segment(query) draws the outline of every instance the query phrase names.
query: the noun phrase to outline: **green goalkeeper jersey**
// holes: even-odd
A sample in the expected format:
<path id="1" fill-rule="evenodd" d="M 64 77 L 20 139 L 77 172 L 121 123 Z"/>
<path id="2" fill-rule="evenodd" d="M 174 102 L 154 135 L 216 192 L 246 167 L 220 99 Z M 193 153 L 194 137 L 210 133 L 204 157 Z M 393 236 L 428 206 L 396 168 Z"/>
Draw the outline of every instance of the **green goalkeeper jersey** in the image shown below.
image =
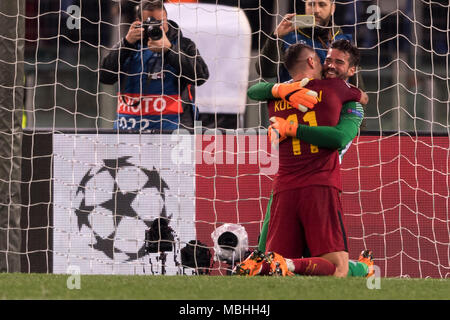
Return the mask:
<path id="1" fill-rule="evenodd" d="M 364 117 L 364 110 L 360 103 L 354 102 L 348 102 L 343 105 L 340 115 L 339 122 L 336 126 L 332 127 L 328 126 L 318 126 L 312 127 L 300 124 L 297 130 L 297 138 L 321 147 L 339 150 L 339 158 L 342 162 L 342 157 L 348 149 L 356 135 Z M 274 99 L 272 92 L 273 83 L 260 83 L 254 85 L 248 89 L 248 94 L 249 98 L 259 101 L 264 101 Z M 258 242 L 258 250 L 265 252 L 265 247 L 268 228 L 270 217 L 270 209 L 273 195 L 271 194 L 263 224 Z M 368 273 L 368 268 L 364 263 L 349 260 L 349 271 L 348 276 L 365 277 Z"/>

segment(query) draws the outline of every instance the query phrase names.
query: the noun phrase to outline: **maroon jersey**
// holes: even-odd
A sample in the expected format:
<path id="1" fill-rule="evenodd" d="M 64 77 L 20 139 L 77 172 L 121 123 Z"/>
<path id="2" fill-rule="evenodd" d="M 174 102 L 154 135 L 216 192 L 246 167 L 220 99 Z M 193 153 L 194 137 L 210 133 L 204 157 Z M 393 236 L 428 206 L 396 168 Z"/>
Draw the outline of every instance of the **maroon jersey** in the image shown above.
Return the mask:
<path id="1" fill-rule="evenodd" d="M 309 253 L 313 258 L 331 252 L 348 251 L 348 240 L 345 229 L 339 192 L 337 189 L 324 186 L 311 186 L 307 188 L 288 190 L 280 193 L 274 194 L 270 210 L 270 222 L 267 234 L 266 252 L 274 251 L 286 258 L 298 258 L 303 256 L 305 247 L 309 248 Z"/>
<path id="2" fill-rule="evenodd" d="M 339 159 L 337 150 L 321 148 L 302 141 L 296 138 L 289 138 L 282 141 L 279 146 L 279 169 L 274 181 L 274 194 L 285 190 L 313 185 L 322 185 L 335 187 L 341 191 L 341 181 Z M 343 80 L 339 79 L 311 80 L 306 87 L 318 93 L 318 102 L 312 110 L 304 113 L 293 107 L 283 100 L 272 100 L 268 102 L 269 117 L 275 116 L 295 121 L 301 124 L 312 126 L 334 126 L 338 123 L 342 106 L 347 101 L 359 101 L 361 97 L 360 90 L 351 86 Z"/>

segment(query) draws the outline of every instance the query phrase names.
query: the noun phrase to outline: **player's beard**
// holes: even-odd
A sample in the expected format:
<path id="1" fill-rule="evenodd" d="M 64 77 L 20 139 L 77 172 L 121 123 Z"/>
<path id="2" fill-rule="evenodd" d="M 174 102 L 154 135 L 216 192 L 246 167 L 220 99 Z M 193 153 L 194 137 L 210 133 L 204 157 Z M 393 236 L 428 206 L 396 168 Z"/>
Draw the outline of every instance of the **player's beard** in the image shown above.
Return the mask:
<path id="1" fill-rule="evenodd" d="M 336 69 L 332 68 L 327 68 L 329 69 L 324 69 L 322 73 L 323 73 L 323 78 L 329 79 L 334 78 L 341 78 Z"/>
<path id="2" fill-rule="evenodd" d="M 327 79 L 338 78 L 343 80 L 347 80 L 348 78 L 347 73 L 339 73 L 336 69 L 332 68 L 328 68 L 327 70 L 323 69 L 322 74 L 323 78 Z"/>

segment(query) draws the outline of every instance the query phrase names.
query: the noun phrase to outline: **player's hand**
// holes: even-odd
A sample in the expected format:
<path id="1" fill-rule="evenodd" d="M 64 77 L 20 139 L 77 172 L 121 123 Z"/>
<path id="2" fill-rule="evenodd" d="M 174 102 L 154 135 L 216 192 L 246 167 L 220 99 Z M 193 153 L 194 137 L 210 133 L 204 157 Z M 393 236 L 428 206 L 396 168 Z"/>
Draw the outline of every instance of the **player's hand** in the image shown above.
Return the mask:
<path id="1" fill-rule="evenodd" d="M 161 39 L 157 40 L 153 40 L 149 38 L 147 45 L 150 50 L 154 52 L 159 52 L 159 53 L 168 51 L 172 46 L 171 42 L 170 41 L 167 37 L 162 27 L 161 26 L 162 31 L 162 35 Z"/>
<path id="2" fill-rule="evenodd" d="M 270 125 L 268 129 L 268 135 L 273 149 L 279 150 L 278 149 L 278 147 L 281 142 L 282 141 L 287 138 L 285 137 L 281 137 L 278 130 L 272 127 L 272 125 Z"/>
<path id="3" fill-rule="evenodd" d="M 131 25 L 125 38 L 128 43 L 133 44 L 134 44 L 141 39 L 144 31 L 144 28 L 139 27 L 141 24 L 141 22 L 137 20 L 131 24 Z"/>
<path id="4" fill-rule="evenodd" d="M 309 111 L 307 109 L 312 109 L 317 102 L 317 92 L 304 88 L 305 85 L 309 82 L 309 78 L 305 78 L 300 81 L 295 82 L 291 83 L 283 83 L 274 85 L 272 89 L 272 95 L 276 98 L 280 98 L 288 102 L 289 104 L 303 112 Z"/>
<path id="5" fill-rule="evenodd" d="M 292 18 L 297 14 L 294 13 L 290 13 L 292 14 L 286 14 L 283 18 L 283 19 L 277 27 L 274 32 L 274 35 L 280 38 L 295 30 L 295 26 L 292 22 Z"/>
<path id="6" fill-rule="evenodd" d="M 273 132 L 275 129 L 277 133 L 278 131 L 279 137 L 279 143 L 283 140 L 288 137 L 296 137 L 297 133 L 298 125 L 299 124 L 291 120 L 289 121 L 283 118 L 279 117 L 272 117 L 269 119 L 272 123 L 269 128 L 269 131 L 271 127 Z"/>

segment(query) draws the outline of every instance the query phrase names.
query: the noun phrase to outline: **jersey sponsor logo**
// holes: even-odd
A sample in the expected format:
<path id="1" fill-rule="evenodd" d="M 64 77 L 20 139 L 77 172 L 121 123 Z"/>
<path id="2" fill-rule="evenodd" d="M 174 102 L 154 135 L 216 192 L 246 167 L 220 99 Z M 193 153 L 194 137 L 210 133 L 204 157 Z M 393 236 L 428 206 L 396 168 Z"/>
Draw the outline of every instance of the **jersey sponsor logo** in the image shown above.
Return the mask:
<path id="1" fill-rule="evenodd" d="M 129 94 L 119 94 L 118 101 L 118 108 L 117 110 L 118 114 L 137 115 L 135 116 L 146 115 L 176 114 L 182 113 L 181 99 L 179 95 L 151 95 Z"/>

